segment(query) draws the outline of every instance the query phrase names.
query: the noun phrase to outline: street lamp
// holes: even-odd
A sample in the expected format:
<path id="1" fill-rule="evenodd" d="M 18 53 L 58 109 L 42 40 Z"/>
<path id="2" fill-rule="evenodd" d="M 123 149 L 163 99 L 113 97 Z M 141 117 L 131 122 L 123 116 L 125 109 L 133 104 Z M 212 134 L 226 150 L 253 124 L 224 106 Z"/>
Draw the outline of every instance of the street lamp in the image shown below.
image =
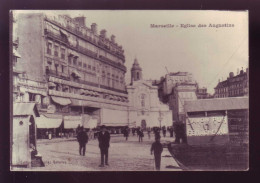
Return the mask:
<path id="1" fill-rule="evenodd" d="M 162 119 L 162 115 L 161 111 L 159 111 L 159 115 L 158 119 L 160 123 L 160 130 L 161 128 L 161 122 L 163 118 Z"/>

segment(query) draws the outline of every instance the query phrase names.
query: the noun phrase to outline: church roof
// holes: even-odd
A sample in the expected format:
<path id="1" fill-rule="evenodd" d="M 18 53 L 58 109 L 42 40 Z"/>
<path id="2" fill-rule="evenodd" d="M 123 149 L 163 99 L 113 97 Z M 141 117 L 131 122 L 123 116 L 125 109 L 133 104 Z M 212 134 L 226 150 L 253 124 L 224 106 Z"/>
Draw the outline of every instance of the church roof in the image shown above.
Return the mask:
<path id="1" fill-rule="evenodd" d="M 131 70 L 137 69 L 142 70 L 142 69 L 139 65 L 138 60 L 135 58 L 134 62 L 132 66 L 132 69 Z"/>

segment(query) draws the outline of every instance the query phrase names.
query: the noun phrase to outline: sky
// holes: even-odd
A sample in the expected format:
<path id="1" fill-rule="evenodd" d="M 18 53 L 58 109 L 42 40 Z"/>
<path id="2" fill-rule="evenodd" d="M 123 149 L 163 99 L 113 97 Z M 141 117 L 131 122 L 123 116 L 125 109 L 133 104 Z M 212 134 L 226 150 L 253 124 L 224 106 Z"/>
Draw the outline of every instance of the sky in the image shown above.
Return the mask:
<path id="1" fill-rule="evenodd" d="M 107 29 L 107 36 L 110 37 L 113 33 L 116 37 L 116 42 L 120 45 L 122 45 L 125 52 L 127 72 L 126 75 L 126 83 L 130 83 L 130 70 L 136 57 L 143 70 L 143 79 L 154 79 L 158 80 L 169 72 L 189 72 L 193 74 L 194 79 L 198 82 L 200 87 L 206 87 L 209 93 L 213 94 L 218 81 L 225 80 L 231 71 L 236 75 L 238 70 L 248 68 L 248 11 L 202 11 L 146 10 L 83 10 L 74 10 L 62 11 L 54 11 L 58 14 L 67 14 L 72 17 L 81 16 L 85 16 L 87 28 L 93 23 L 97 23 L 98 27 L 98 32 L 103 29 Z M 151 28 L 151 24 L 162 25 L 170 24 L 175 26 L 172 28 Z M 209 24 L 234 24 L 234 27 L 209 27 Z M 185 24 L 196 25 L 196 27 L 180 28 L 181 24 Z M 204 24 L 208 27 L 198 27 L 199 24 Z"/>

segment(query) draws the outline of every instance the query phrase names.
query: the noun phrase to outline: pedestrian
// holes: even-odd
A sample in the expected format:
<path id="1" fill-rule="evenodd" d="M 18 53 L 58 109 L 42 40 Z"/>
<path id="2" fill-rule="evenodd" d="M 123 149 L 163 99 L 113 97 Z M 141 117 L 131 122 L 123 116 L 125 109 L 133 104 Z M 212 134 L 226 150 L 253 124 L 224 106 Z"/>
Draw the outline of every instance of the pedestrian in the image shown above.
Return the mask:
<path id="1" fill-rule="evenodd" d="M 160 137 L 160 129 L 158 128 L 156 128 L 154 134 L 155 132 L 155 138 Z"/>
<path id="2" fill-rule="evenodd" d="M 104 157 L 105 159 L 105 165 L 109 166 L 108 161 L 108 152 L 110 140 L 110 135 L 108 131 L 107 131 L 105 126 L 103 126 L 105 125 L 101 126 L 101 132 L 99 132 L 98 136 L 99 146 L 101 154 L 101 165 L 100 163 L 99 167 L 104 167 Z"/>
<path id="3" fill-rule="evenodd" d="M 173 137 L 173 134 L 174 130 L 172 126 L 169 130 L 170 134 L 170 137 Z"/>
<path id="4" fill-rule="evenodd" d="M 163 136 L 166 137 L 166 129 L 165 125 L 162 129 L 163 133 Z"/>
<path id="5" fill-rule="evenodd" d="M 155 163 L 156 170 L 160 170 L 161 158 L 161 154 L 163 150 L 162 144 L 160 142 L 160 136 L 158 136 L 155 138 L 155 142 L 152 144 L 151 149 L 151 155 L 155 154 L 154 155 Z"/>
<path id="6" fill-rule="evenodd" d="M 147 129 L 148 137 L 150 140 L 150 135 L 151 131 L 150 127 Z"/>
<path id="7" fill-rule="evenodd" d="M 142 142 L 143 140 L 144 134 L 142 129 L 140 129 L 139 132 L 139 142 Z"/>
<path id="8" fill-rule="evenodd" d="M 128 140 L 129 132 L 127 127 L 124 131 L 124 135 L 126 139 L 126 142 Z"/>
<path id="9" fill-rule="evenodd" d="M 177 121 L 174 125 L 175 138 L 175 142 L 176 144 L 180 144 L 181 143 L 179 142 L 186 143 L 187 139 L 186 141 L 185 128 L 184 122 L 183 124 L 181 121 Z"/>
<path id="10" fill-rule="evenodd" d="M 78 130 L 77 141 L 78 139 L 79 145 L 79 154 L 85 156 L 86 146 L 86 145 L 88 142 L 88 136 L 86 132 L 85 132 L 83 127 L 80 127 Z M 83 153 L 82 151 L 83 149 Z"/>
<path id="11" fill-rule="evenodd" d="M 132 135 L 135 136 L 135 130 L 136 129 L 132 128 Z"/>

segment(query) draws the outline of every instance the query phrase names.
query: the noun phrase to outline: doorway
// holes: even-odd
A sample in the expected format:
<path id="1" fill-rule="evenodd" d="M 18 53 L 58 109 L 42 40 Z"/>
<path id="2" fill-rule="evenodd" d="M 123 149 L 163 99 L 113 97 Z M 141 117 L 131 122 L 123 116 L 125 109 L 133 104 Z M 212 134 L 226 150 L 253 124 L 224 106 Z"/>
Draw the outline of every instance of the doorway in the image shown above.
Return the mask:
<path id="1" fill-rule="evenodd" d="M 146 122 L 146 120 L 142 120 L 141 123 L 141 128 L 145 130 L 147 125 Z"/>

